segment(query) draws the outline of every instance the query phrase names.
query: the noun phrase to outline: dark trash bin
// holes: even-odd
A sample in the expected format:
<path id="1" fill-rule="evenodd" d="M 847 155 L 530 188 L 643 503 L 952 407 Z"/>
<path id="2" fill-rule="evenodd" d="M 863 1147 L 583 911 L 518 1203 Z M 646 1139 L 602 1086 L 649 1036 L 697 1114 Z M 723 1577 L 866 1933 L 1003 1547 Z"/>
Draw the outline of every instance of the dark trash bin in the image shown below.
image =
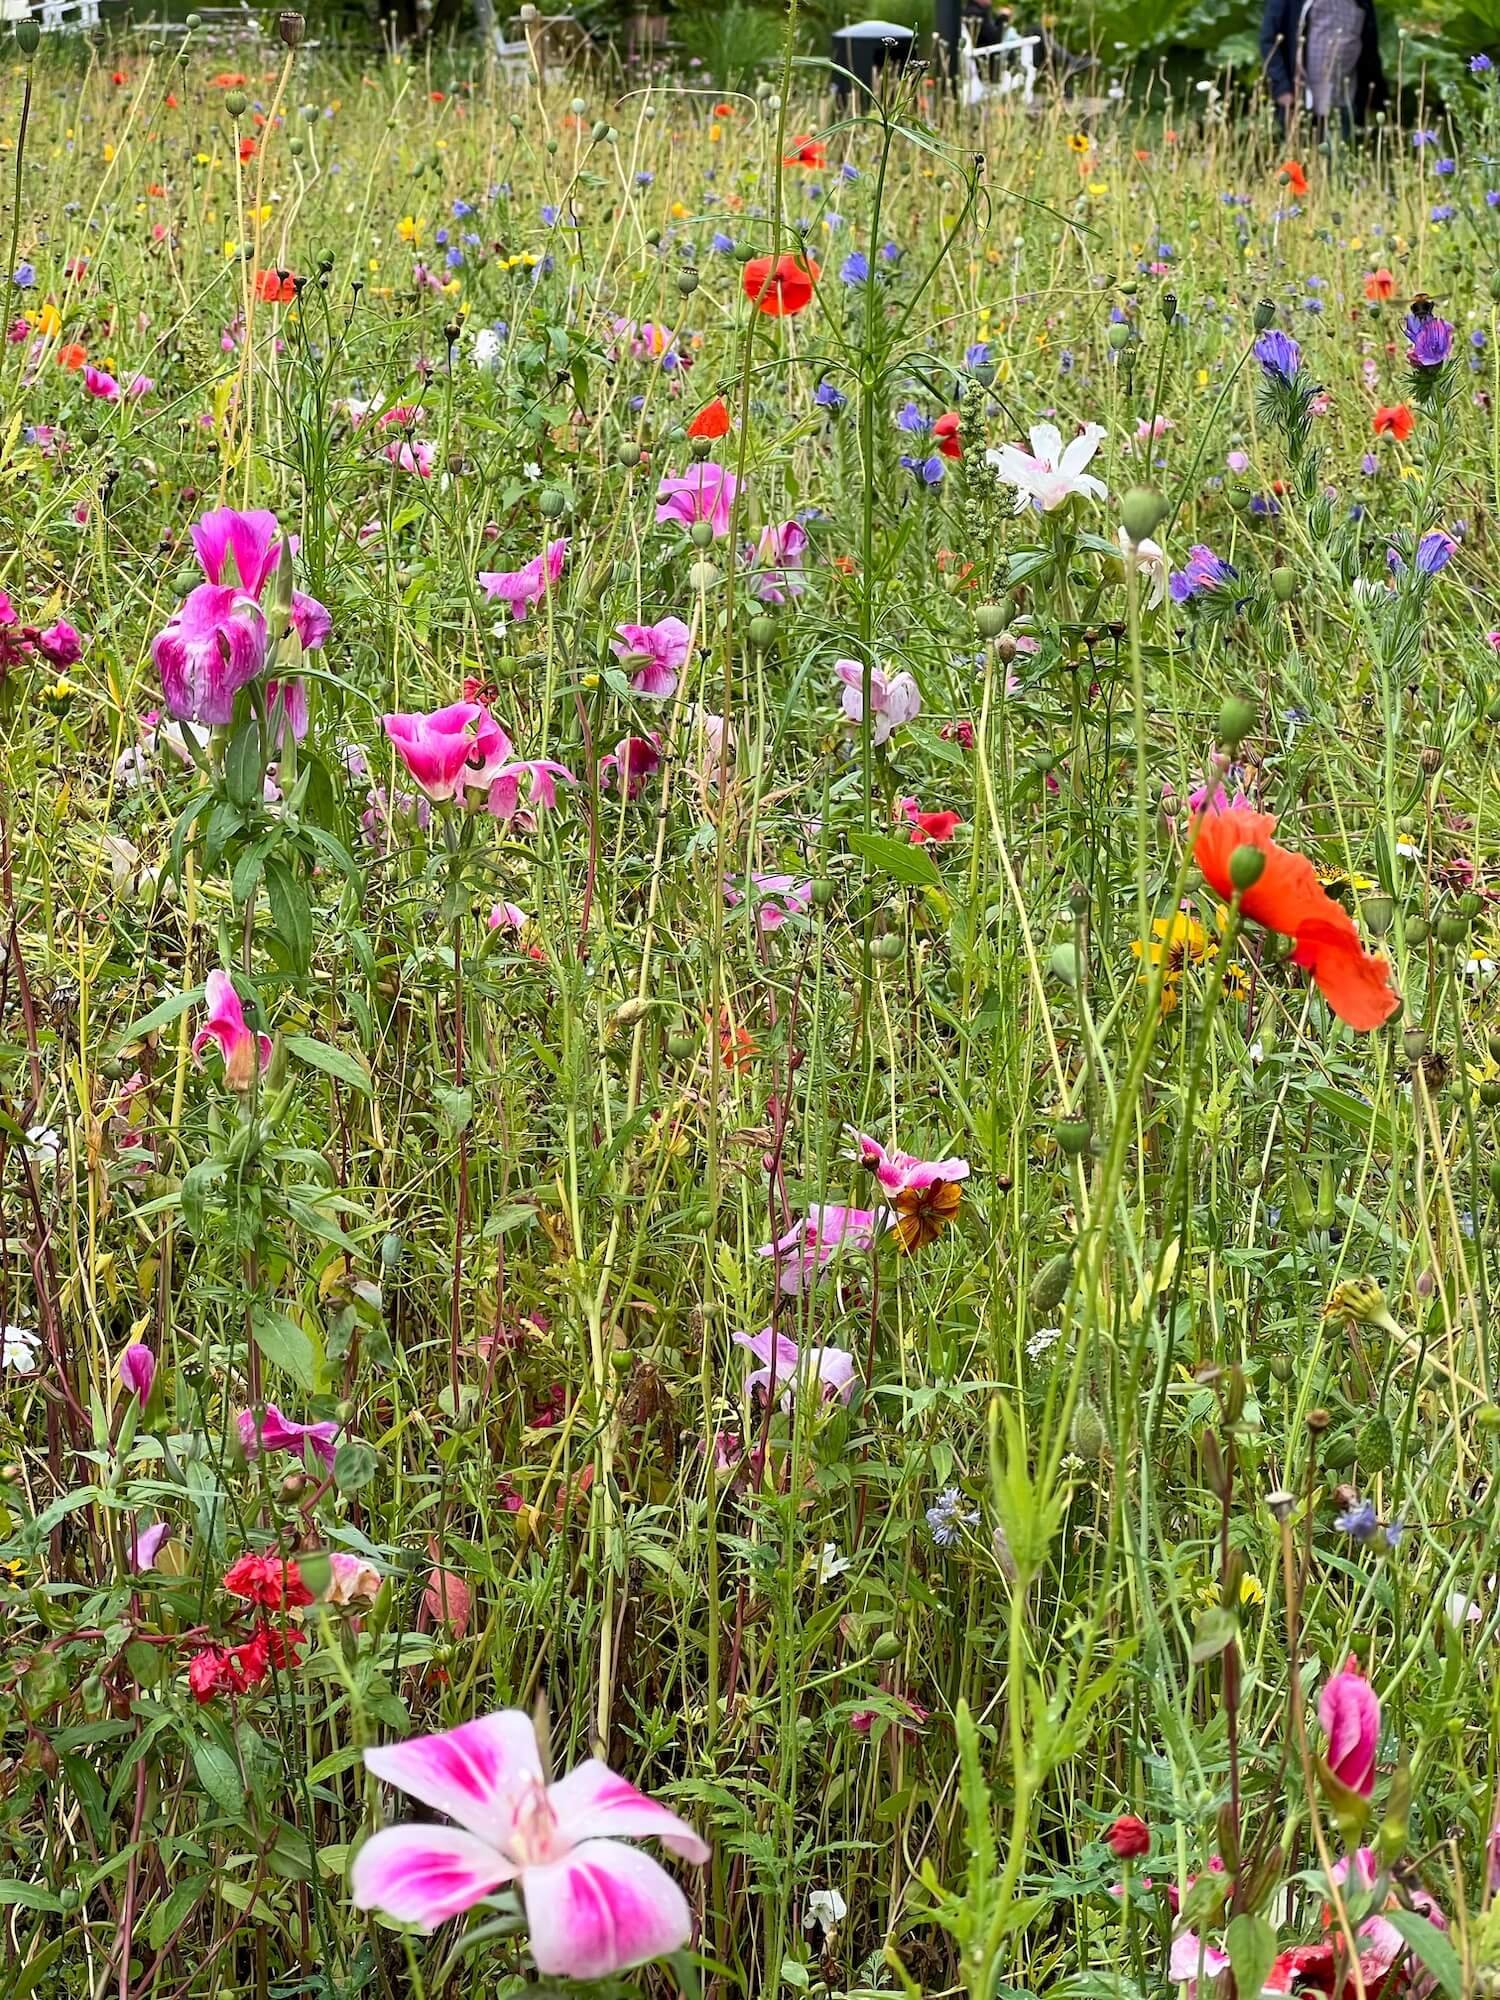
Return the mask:
<path id="1" fill-rule="evenodd" d="M 849 74 L 867 90 L 873 92 L 876 70 L 888 67 L 899 70 L 911 59 L 915 42 L 914 30 L 901 24 L 873 19 L 850 24 L 834 32 L 831 38 L 830 55 L 834 65 L 833 82 L 836 93 L 842 97 L 849 91 Z"/>

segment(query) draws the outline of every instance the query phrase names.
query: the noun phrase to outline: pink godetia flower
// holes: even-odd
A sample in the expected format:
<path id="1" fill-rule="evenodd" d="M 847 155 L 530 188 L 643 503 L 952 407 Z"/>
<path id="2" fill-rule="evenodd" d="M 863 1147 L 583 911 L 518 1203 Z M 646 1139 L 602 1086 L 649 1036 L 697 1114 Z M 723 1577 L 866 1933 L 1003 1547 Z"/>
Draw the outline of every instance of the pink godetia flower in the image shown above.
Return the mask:
<path id="1" fill-rule="evenodd" d="M 211 511 L 192 526 L 189 534 L 208 583 L 219 585 L 237 583 L 260 603 L 282 559 L 291 560 L 296 552 L 296 538 L 283 537 L 275 515 L 266 509 L 243 510 L 224 508 Z M 304 652 L 320 649 L 332 629 L 332 616 L 320 601 L 294 588 L 291 594 L 290 623 Z"/>
<path id="2" fill-rule="evenodd" d="M 244 589 L 207 583 L 193 588 L 151 644 L 168 711 L 175 717 L 214 727 L 230 722 L 237 691 L 261 675 L 267 660 L 269 631 L 257 600 Z"/>
<path id="3" fill-rule="evenodd" d="M 1380 1703 L 1352 1655 L 1345 1667 L 1329 1678 L 1319 1697 L 1318 1718 L 1328 1738 L 1325 1760 L 1332 1775 L 1344 1786 L 1367 1799 L 1373 1792 L 1380 1725 Z"/>
<path id="4" fill-rule="evenodd" d="M 204 995 L 208 1010 L 203 1027 L 191 1043 L 194 1060 L 201 1060 L 202 1052 L 209 1042 L 217 1043 L 222 1056 L 225 1082 L 236 1091 L 248 1091 L 255 1077 L 258 1057 L 259 1070 L 263 1073 L 271 1061 L 273 1045 L 270 1035 L 252 1032 L 246 1023 L 242 1004 L 230 977 L 219 969 L 208 973 Z"/>
<path id="5" fill-rule="evenodd" d="M 837 1398 L 847 1403 L 855 1384 L 855 1361 L 851 1352 L 830 1346 L 802 1347 L 768 1327 L 756 1335 L 734 1334 L 733 1343 L 745 1348 L 762 1365 L 747 1375 L 745 1387 L 752 1396 L 762 1396 L 768 1401 L 776 1397 L 783 1411 L 789 1409 L 798 1394 L 810 1394 L 818 1404 Z"/>
<path id="6" fill-rule="evenodd" d="M 921 711 L 921 696 L 911 673 L 903 671 L 888 676 L 879 666 L 870 668 L 871 740 L 877 746 L 887 742 L 895 729 L 913 720 Z M 857 726 L 864 720 L 864 669 L 858 661 L 840 660 L 835 662 L 834 671 L 842 685 L 841 704 L 844 715 Z"/>
<path id="7" fill-rule="evenodd" d="M 680 619 L 670 615 L 651 625 L 623 623 L 615 627 L 617 636 L 611 642 L 611 649 L 631 676 L 630 686 L 634 692 L 656 699 L 669 699 L 676 691 L 679 675 L 687 659 L 690 645 L 690 628 Z"/>
<path id="8" fill-rule="evenodd" d="M 702 1866 L 710 1850 L 689 1825 L 592 1758 L 555 1783 L 547 1783 L 531 1718 L 511 1709 L 464 1724 L 455 1730 L 365 1752 L 366 1765 L 376 1776 L 457 1822 L 456 1826 L 420 1822 L 385 1828 L 369 1839 L 354 1858 L 351 1877 L 353 1902 L 429 1930 L 467 1909 L 504 1884 L 516 1884 L 524 1900 L 532 1958 L 543 1976 L 598 1980 L 681 1949 L 691 1937 L 692 1916 L 683 1891 L 659 1863 L 622 1841 L 654 1837 L 686 1861 Z"/>
<path id="9" fill-rule="evenodd" d="M 868 1249 L 877 1228 L 878 1212 L 833 1204 L 810 1204 L 805 1217 L 794 1223 L 780 1238 L 757 1249 L 757 1256 L 777 1259 L 779 1287 L 783 1292 L 797 1296 L 815 1282 L 842 1248 Z"/>
<path id="10" fill-rule="evenodd" d="M 62 669 L 75 664 L 81 659 L 83 649 L 81 637 L 75 628 L 65 620 L 58 620 L 51 626 L 37 633 L 37 648 L 51 664 Z"/>
<path id="11" fill-rule="evenodd" d="M 780 524 L 768 524 L 761 532 L 752 552 L 754 573 L 750 585 L 757 598 L 766 603 L 779 604 L 801 594 L 805 587 L 801 573 L 809 539 L 803 526 L 794 519 Z"/>
<path id="12" fill-rule="evenodd" d="M 1192 1930 L 1185 1930 L 1173 1939 L 1170 1953 L 1168 1971 L 1171 1982 L 1187 1985 L 1188 2000 L 1195 2000 L 1203 1985 L 1211 1985 L 1229 1966 L 1228 1956 L 1223 1950 L 1208 1944 Z"/>
<path id="13" fill-rule="evenodd" d="M 499 902 L 492 906 L 488 919 L 488 928 L 493 931 L 502 929 L 520 933 L 530 921 L 529 915 L 514 904 L 509 902 Z"/>
<path id="14" fill-rule="evenodd" d="M 669 475 L 660 482 L 657 495 L 656 518 L 658 523 L 676 523 L 688 529 L 699 522 L 708 522 L 716 539 L 728 532 L 732 507 L 738 484 L 736 476 L 714 460 L 694 463 L 684 475 Z"/>
<path id="15" fill-rule="evenodd" d="M 379 1593 L 383 1580 L 381 1572 L 366 1559 L 343 1551 L 329 1552 L 329 1581 L 320 1601 L 336 1607 L 372 1604 Z"/>
<path id="16" fill-rule="evenodd" d="M 149 1346 L 136 1342 L 126 1346 L 119 1363 L 119 1379 L 127 1392 L 136 1395 L 143 1406 L 149 1398 L 156 1369 L 156 1358 Z"/>
<path id="17" fill-rule="evenodd" d="M 119 400 L 121 393 L 120 384 L 113 375 L 92 365 L 87 365 L 83 372 L 84 387 L 87 393 L 96 399 L 113 402 Z"/>
<path id="18" fill-rule="evenodd" d="M 331 1470 L 336 1453 L 335 1442 L 340 1427 L 334 1420 L 321 1420 L 307 1425 L 287 1419 L 275 1404 L 267 1404 L 260 1416 L 248 1409 L 238 1413 L 237 1426 L 241 1447 L 247 1457 L 255 1457 L 259 1451 L 287 1451 L 301 1459 L 309 1445 Z"/>
<path id="19" fill-rule="evenodd" d="M 521 569 L 513 572 L 481 572 L 477 579 L 489 598 L 504 600 L 509 606 L 512 617 L 516 622 L 524 621 L 529 612 L 541 603 L 551 587 L 560 580 L 569 546 L 569 538 L 561 538 L 549 543 L 544 553 L 533 558 Z"/>
<path id="20" fill-rule="evenodd" d="M 578 781 L 569 768 L 554 760 L 509 758 L 490 779 L 485 807 L 493 817 L 505 822 L 516 821 L 518 830 L 528 830 L 535 825 L 535 813 L 541 809 L 556 809 L 556 788 L 559 781 L 572 786 Z M 526 806 L 521 805 L 523 783 L 525 787 Z"/>
<path id="21" fill-rule="evenodd" d="M 162 1544 L 172 1535 L 171 1523 L 159 1523 L 141 1528 L 133 1517 L 128 1524 L 128 1544 L 131 1569 L 139 1573 L 153 1569 Z"/>
<path id="22" fill-rule="evenodd" d="M 850 1134 L 855 1150 L 854 1157 L 863 1165 L 872 1169 L 880 1186 L 891 1195 L 927 1189 L 940 1182 L 951 1183 L 966 1180 L 970 1174 L 970 1163 L 959 1156 L 931 1161 L 883 1146 L 877 1139 L 851 1129 Z"/>
<path id="23" fill-rule="evenodd" d="M 654 732 L 647 737 L 629 736 L 621 740 L 614 751 L 599 760 L 598 769 L 601 784 L 608 783 L 622 789 L 627 799 L 636 799 L 661 764 L 660 737 Z"/>
<path id="24" fill-rule="evenodd" d="M 422 439 L 389 442 L 384 448 L 384 457 L 401 471 L 426 479 L 432 477 L 436 456 L 436 448 L 431 441 Z"/>
<path id="25" fill-rule="evenodd" d="M 387 714 L 383 719 L 385 732 L 408 770 L 430 801 L 452 800 L 469 787 L 488 787 L 510 757 L 511 741 L 481 704 L 462 701 L 427 714 Z"/>
<path id="26" fill-rule="evenodd" d="M 1410 1955 L 1410 1947 L 1398 1929 L 1379 1909 L 1357 1924 L 1360 1972 L 1367 1993 L 1375 1993 L 1394 1968 Z M 1333 1863 L 1332 1879 L 1349 1901 L 1366 1906 L 1382 1872 L 1376 1850 L 1364 1846 Z M 1410 1907 L 1440 1931 L 1448 1930 L 1447 1916 L 1428 1892 L 1415 1885 L 1399 1896 L 1393 1888 L 1381 1907 L 1386 1910 Z M 1411 1988 L 1418 1995 L 1432 1992 L 1432 1981 L 1418 1977 Z M 1333 1911 L 1325 1910 L 1324 1930 L 1332 1930 Z"/>
<path id="27" fill-rule="evenodd" d="M 767 933 L 777 931 L 790 917 L 806 915 L 812 908 L 812 881 L 785 874 L 753 873 L 748 880 L 761 899 L 757 919 L 760 930 Z M 731 883 L 725 883 L 723 892 L 726 905 L 733 908 L 746 901 L 745 895 Z"/>
<path id="28" fill-rule="evenodd" d="M 1107 497 L 1105 482 L 1085 471 L 1106 434 L 1102 427 L 1089 423 L 1065 446 L 1057 426 L 1043 422 L 1030 431 L 1031 453 L 1009 444 L 987 452 L 986 457 L 1002 482 L 1015 489 L 1017 514 L 1033 506 L 1048 513 L 1076 496 Z"/>
<path id="29" fill-rule="evenodd" d="M 1159 414 L 1153 419 L 1142 418 L 1138 421 L 1133 442 L 1137 444 L 1159 440 L 1175 429 L 1175 421 L 1165 415 Z"/>

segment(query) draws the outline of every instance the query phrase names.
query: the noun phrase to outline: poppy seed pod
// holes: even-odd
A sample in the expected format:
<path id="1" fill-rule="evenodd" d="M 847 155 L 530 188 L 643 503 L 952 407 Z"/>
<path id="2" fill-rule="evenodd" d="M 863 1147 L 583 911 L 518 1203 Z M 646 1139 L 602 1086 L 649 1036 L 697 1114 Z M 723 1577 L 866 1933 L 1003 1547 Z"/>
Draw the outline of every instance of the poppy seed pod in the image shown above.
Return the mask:
<path id="1" fill-rule="evenodd" d="M 36 53 L 40 40 L 40 24 L 33 20 L 24 20 L 17 23 L 15 30 L 15 39 L 17 47 L 21 54 L 28 57 Z"/>
<path id="2" fill-rule="evenodd" d="M 1168 514 L 1168 506 L 1162 495 L 1153 488 L 1138 486 L 1128 490 L 1122 499 L 1120 513 L 1121 523 L 1132 544 L 1139 544 L 1148 539 Z"/>
<path id="3" fill-rule="evenodd" d="M 1115 321 L 1110 324 L 1107 337 L 1109 347 L 1116 353 L 1123 351 L 1129 344 L 1132 338 L 1132 329 L 1126 321 Z"/>
<path id="4" fill-rule="evenodd" d="M 295 49 L 300 46 L 305 37 L 306 19 L 301 13 L 294 10 L 287 10 L 280 13 L 277 26 L 279 38 L 288 49 Z"/>
<path id="5" fill-rule="evenodd" d="M 975 627 L 981 637 L 988 639 L 998 637 L 1004 630 L 1007 620 L 1006 607 L 1002 604 L 991 602 L 981 602 L 974 607 L 973 615 Z"/>
<path id="6" fill-rule="evenodd" d="M 1229 875 L 1233 889 L 1242 894 L 1254 888 L 1261 878 L 1266 868 L 1267 856 L 1264 848 L 1248 845 L 1242 845 L 1234 849 L 1229 859 Z"/>
<path id="7" fill-rule="evenodd" d="M 1287 566 L 1279 566 L 1271 571 L 1270 580 L 1273 594 L 1279 604 L 1288 604 L 1296 594 L 1297 580 L 1295 572 Z"/>
<path id="8" fill-rule="evenodd" d="M 237 120 L 243 116 L 248 107 L 248 98 L 244 92 L 237 89 L 226 91 L 224 99 L 225 110 L 231 118 Z"/>
<path id="9" fill-rule="evenodd" d="M 1257 716 L 1255 704 L 1245 696 L 1233 695 L 1226 698 L 1221 708 L 1218 720 L 1218 737 L 1222 743 L 1232 748 L 1238 746 L 1255 727 Z"/>
<path id="10" fill-rule="evenodd" d="M 1256 333 L 1264 332 L 1271 326 L 1275 318 L 1275 305 L 1268 299 L 1261 299 L 1254 309 L 1252 322 Z"/>

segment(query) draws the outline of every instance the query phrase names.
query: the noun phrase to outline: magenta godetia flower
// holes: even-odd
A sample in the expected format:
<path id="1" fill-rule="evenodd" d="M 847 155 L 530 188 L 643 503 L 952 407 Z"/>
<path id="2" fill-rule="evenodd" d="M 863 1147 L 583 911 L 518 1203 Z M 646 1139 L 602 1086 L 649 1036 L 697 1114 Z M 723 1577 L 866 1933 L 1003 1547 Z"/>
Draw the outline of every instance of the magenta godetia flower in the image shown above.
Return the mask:
<path id="1" fill-rule="evenodd" d="M 615 628 L 617 636 L 611 643 L 611 649 L 631 675 L 631 690 L 651 698 L 668 699 L 676 692 L 679 674 L 687 659 L 690 645 L 690 629 L 681 619 L 669 616 L 649 625 L 622 623 Z"/>
<path id="2" fill-rule="evenodd" d="M 1368 1800 L 1373 1791 L 1380 1724 L 1380 1703 L 1352 1655 L 1344 1668 L 1329 1678 L 1319 1697 L 1318 1718 L 1328 1738 L 1325 1761 L 1331 1774 L 1341 1784 Z"/>
<path id="3" fill-rule="evenodd" d="M 613 751 L 599 760 L 598 771 L 601 784 L 611 782 L 622 788 L 627 799 L 634 800 L 659 768 L 661 761 L 659 736 L 654 733 L 648 737 L 630 736 L 622 739 Z"/>
<path id="4" fill-rule="evenodd" d="M 755 572 L 750 585 L 760 601 L 777 605 L 801 594 L 805 587 L 801 574 L 809 538 L 799 521 L 789 520 L 780 524 L 770 524 L 763 528 L 751 554 Z"/>
<path id="5" fill-rule="evenodd" d="M 812 908 L 812 881 L 785 874 L 753 873 L 749 879 L 752 886 L 762 897 L 757 919 L 760 930 L 768 933 L 776 931 L 791 917 L 806 915 Z M 745 901 L 744 893 L 726 881 L 723 892 L 726 905 L 733 908 Z"/>
<path id="6" fill-rule="evenodd" d="M 940 1182 L 949 1183 L 966 1180 L 971 1173 L 970 1163 L 959 1156 L 931 1162 L 895 1149 L 889 1149 L 872 1137 L 849 1128 L 849 1135 L 854 1143 L 855 1157 L 862 1165 L 873 1169 L 877 1182 L 888 1194 L 899 1195 L 909 1190 L 923 1190 Z"/>
<path id="7" fill-rule="evenodd" d="M 194 1060 L 201 1060 L 202 1051 L 210 1041 L 218 1044 L 223 1061 L 225 1083 L 239 1092 L 248 1091 L 255 1077 L 258 1054 L 260 1072 L 264 1072 L 271 1060 L 273 1045 L 269 1035 L 252 1032 L 246 1024 L 242 1003 L 229 976 L 217 969 L 208 974 L 204 993 L 208 1011 L 203 1027 L 191 1043 Z"/>
<path id="8" fill-rule="evenodd" d="M 656 514 L 657 523 L 674 522 L 686 528 L 707 521 L 716 539 L 728 532 L 732 505 L 738 488 L 737 476 L 711 459 L 694 464 L 684 475 L 664 477 L 658 488 Z"/>
<path id="9" fill-rule="evenodd" d="M 768 1327 L 756 1335 L 734 1334 L 733 1343 L 746 1349 L 763 1365 L 746 1375 L 746 1391 L 771 1401 L 779 1389 L 779 1406 L 787 1411 L 799 1395 L 810 1394 L 818 1404 L 837 1398 L 847 1403 L 854 1390 L 855 1364 L 853 1353 L 830 1346 L 802 1347 Z"/>
<path id="10" fill-rule="evenodd" d="M 456 798 L 468 787 L 488 786 L 510 757 L 511 741 L 481 704 L 463 701 L 427 714 L 386 714 L 383 729 L 413 777 L 429 799 L 438 802 Z"/>
<path id="11" fill-rule="evenodd" d="M 544 553 L 535 557 L 517 572 L 481 572 L 476 579 L 490 598 L 504 600 L 509 606 L 512 617 L 516 622 L 523 622 L 531 609 L 536 607 L 561 577 L 569 545 L 569 538 L 561 538 L 548 544 Z"/>
<path id="12" fill-rule="evenodd" d="M 376 1776 L 458 1823 L 407 1823 L 380 1830 L 356 1854 L 350 1876 L 354 1903 L 430 1930 L 507 1884 L 516 1884 L 524 1901 L 533 1960 L 542 1974 L 588 1980 L 606 1977 L 678 1950 L 691 1938 L 692 1914 L 680 1887 L 659 1863 L 622 1841 L 652 1837 L 687 1861 L 702 1866 L 710 1848 L 688 1824 L 592 1758 L 555 1783 L 547 1783 L 531 1719 L 521 1712 L 507 1709 L 449 1731 L 365 1752 L 365 1763 Z"/>
<path id="13" fill-rule="evenodd" d="M 798 1295 L 818 1279 L 842 1247 L 869 1249 L 877 1226 L 879 1211 L 857 1209 L 835 1204 L 810 1204 L 805 1217 L 794 1223 L 780 1238 L 757 1249 L 757 1256 L 777 1259 L 779 1288 L 787 1294 Z"/>
<path id="14" fill-rule="evenodd" d="M 119 1365 L 120 1382 L 128 1392 L 135 1394 L 143 1406 L 149 1398 L 156 1368 L 155 1356 L 150 1348 L 141 1343 L 130 1343 L 122 1354 Z"/>
<path id="15" fill-rule="evenodd" d="M 301 1458 L 310 1445 L 328 1468 L 332 1468 L 336 1453 L 335 1444 L 340 1425 L 330 1419 L 304 1425 L 287 1419 L 275 1404 L 267 1404 L 259 1419 L 254 1411 L 244 1410 L 238 1414 L 237 1426 L 241 1447 L 247 1457 L 255 1457 L 259 1451 L 287 1451 Z"/>
<path id="16" fill-rule="evenodd" d="M 876 746 L 886 743 L 896 728 L 914 719 L 921 711 L 921 697 L 914 678 L 905 670 L 889 676 L 873 665 L 870 671 L 871 739 Z M 861 724 L 864 717 L 864 669 L 858 661 L 838 660 L 833 669 L 842 686 L 841 704 L 844 714 L 852 723 Z"/>

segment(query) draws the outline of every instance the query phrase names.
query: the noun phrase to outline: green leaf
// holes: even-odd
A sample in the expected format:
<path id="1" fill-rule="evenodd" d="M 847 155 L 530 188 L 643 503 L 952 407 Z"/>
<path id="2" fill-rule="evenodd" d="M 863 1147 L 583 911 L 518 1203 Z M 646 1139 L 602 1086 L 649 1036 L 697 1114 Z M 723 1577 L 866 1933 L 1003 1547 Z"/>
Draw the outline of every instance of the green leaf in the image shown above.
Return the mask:
<path id="1" fill-rule="evenodd" d="M 904 884 L 924 888 L 942 888 L 942 877 L 926 848 L 880 834 L 854 834 L 849 839 L 850 849 L 870 866 Z"/>
<path id="2" fill-rule="evenodd" d="M 356 1492 L 371 1483 L 378 1469 L 377 1455 L 371 1446 L 359 1440 L 350 1440 L 339 1447 L 334 1459 L 333 1474 L 335 1483 L 341 1493 Z"/>
<path id="3" fill-rule="evenodd" d="M 1234 1976 L 1237 2000 L 1258 2000 L 1277 1954 L 1276 1932 L 1264 1918 L 1242 1913 L 1232 1919 L 1226 1930 L 1226 1944 Z"/>
<path id="4" fill-rule="evenodd" d="M 299 970 L 306 970 L 310 962 L 312 947 L 312 918 L 310 904 L 305 887 L 282 860 L 272 857 L 265 863 L 265 879 L 274 927 L 294 966 Z"/>
<path id="5" fill-rule="evenodd" d="M 234 730 L 230 737 L 224 756 L 224 772 L 226 788 L 230 799 L 239 807 L 248 807 L 260 797 L 264 772 L 261 734 L 259 720 L 252 714 Z"/>
<path id="6" fill-rule="evenodd" d="M 316 1391 L 320 1369 L 320 1354 L 311 1336 L 288 1317 L 258 1303 L 252 1310 L 252 1330 L 257 1347 L 268 1362 L 290 1376 L 309 1394 Z"/>
<path id="7" fill-rule="evenodd" d="M 40 1885 L 13 1879 L 0 1880 L 0 1905 L 15 1906 L 58 1914 L 63 1907 L 58 1896 Z"/>
<path id="8" fill-rule="evenodd" d="M 192 1759 L 199 1782 L 204 1790 L 219 1808 L 231 1817 L 238 1818 L 244 1810 L 244 1793 L 237 1765 L 228 1751 L 215 1741 L 201 1740 L 192 1745 Z"/>
<path id="9" fill-rule="evenodd" d="M 191 1007 L 202 1002 L 204 997 L 204 987 L 200 985 L 165 999 L 134 1023 L 115 1041 L 116 1051 L 178 1018 Z"/>
<path id="10" fill-rule="evenodd" d="M 1463 1985 L 1460 1961 L 1447 1935 L 1437 1929 L 1428 1919 L 1414 1911 L 1392 1908 L 1382 1913 L 1436 1981 L 1448 2000 L 1461 2000 Z"/>
<path id="11" fill-rule="evenodd" d="M 1194 1637 L 1190 1652 L 1190 1660 L 1195 1664 L 1202 1664 L 1216 1657 L 1235 1641 L 1239 1632 L 1239 1621 L 1233 1610 L 1225 1606 L 1213 1606 L 1201 1611 L 1195 1622 Z"/>
<path id="12" fill-rule="evenodd" d="M 304 1035 L 288 1035 L 285 1041 L 289 1052 L 303 1062 L 321 1071 L 362 1094 L 369 1095 L 372 1087 L 370 1077 L 362 1062 L 355 1056 L 335 1046 Z"/>

